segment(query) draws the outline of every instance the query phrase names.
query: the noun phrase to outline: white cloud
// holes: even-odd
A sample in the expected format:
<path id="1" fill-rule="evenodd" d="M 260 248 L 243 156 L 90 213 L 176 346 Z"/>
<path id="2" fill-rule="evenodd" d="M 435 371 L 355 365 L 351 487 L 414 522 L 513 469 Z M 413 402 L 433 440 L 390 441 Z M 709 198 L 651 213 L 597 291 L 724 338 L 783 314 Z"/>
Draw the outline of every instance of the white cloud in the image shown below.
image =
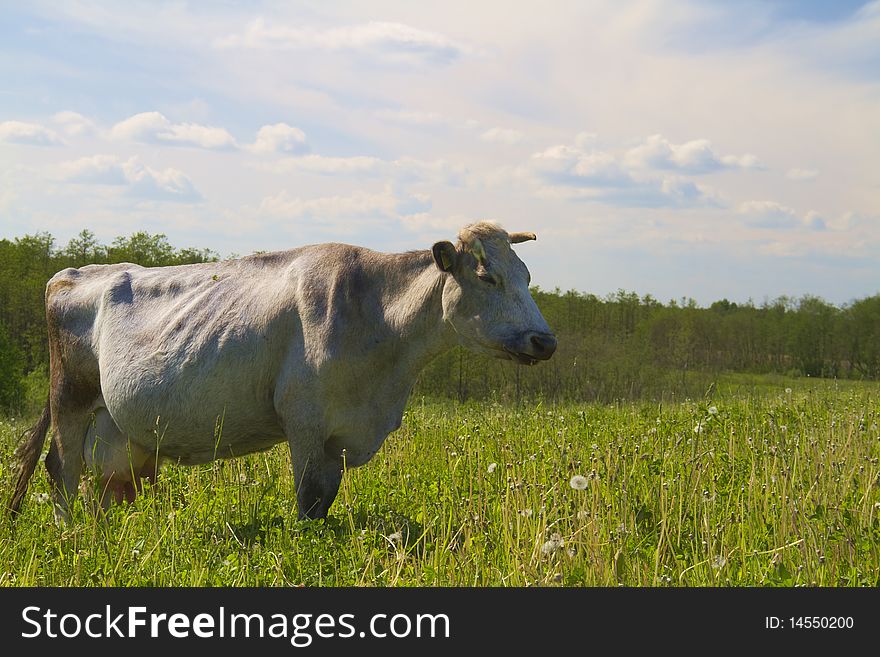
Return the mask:
<path id="1" fill-rule="evenodd" d="M 283 158 L 273 162 L 253 164 L 256 168 L 278 174 L 297 172 L 303 172 L 331 176 L 372 177 L 384 176 L 402 183 L 428 183 L 452 186 L 461 186 L 465 184 L 468 174 L 467 168 L 444 160 L 425 161 L 406 157 L 389 161 L 370 156 L 360 156 L 338 157 L 309 154 L 303 156 Z"/>
<path id="2" fill-rule="evenodd" d="M 155 143 L 161 143 L 217 150 L 236 149 L 237 144 L 234 138 L 225 129 L 191 123 L 173 124 L 165 116 L 158 112 L 144 112 L 132 116 L 114 125 L 109 135 L 115 139 Z"/>
<path id="3" fill-rule="evenodd" d="M 61 128 L 68 136 L 80 136 L 93 134 L 97 131 L 94 122 L 81 114 L 71 111 L 62 111 L 55 114 L 52 118 L 55 123 L 61 126 Z"/>
<path id="4" fill-rule="evenodd" d="M 747 224 L 756 228 L 789 229 L 802 227 L 816 230 L 825 230 L 826 222 L 818 213 L 811 211 L 802 216 L 795 210 L 778 202 L 766 201 L 750 201 L 739 204 L 738 213 L 744 216 Z"/>
<path id="5" fill-rule="evenodd" d="M 199 201 L 202 197 L 190 179 L 182 172 L 173 168 L 158 170 L 144 165 L 135 157 L 123 161 L 113 155 L 96 155 L 60 164 L 61 179 L 69 183 L 81 184 L 125 186 L 127 195 L 147 200 L 189 202 Z"/>
<path id="6" fill-rule="evenodd" d="M 37 124 L 15 121 L 0 122 L 0 141 L 19 144 L 43 146 L 58 146 L 64 144 L 64 140 L 54 131 Z"/>
<path id="7" fill-rule="evenodd" d="M 354 51 L 360 54 L 372 54 L 393 60 L 450 63 L 468 52 L 467 48 L 440 34 L 415 28 L 401 23 L 376 21 L 343 27 L 324 29 L 309 27 L 292 27 L 284 25 L 269 25 L 263 18 L 258 18 L 249 25 L 243 34 L 227 36 L 215 41 L 215 46 L 222 48 L 239 48 L 277 50 L 310 49 L 332 51 Z"/>
<path id="8" fill-rule="evenodd" d="M 498 127 L 494 127 L 482 133 L 481 138 L 483 141 L 513 145 L 521 141 L 524 135 L 519 131 L 514 129 L 509 129 Z"/>
<path id="9" fill-rule="evenodd" d="M 811 169 L 791 168 L 786 174 L 786 179 L 797 181 L 804 181 L 813 180 L 818 177 L 819 173 L 816 169 Z"/>
<path id="10" fill-rule="evenodd" d="M 466 185 L 469 175 L 469 169 L 465 165 L 451 162 L 445 159 L 429 160 L 424 160 L 408 157 L 403 157 L 390 162 L 390 174 L 395 180 L 405 183 L 428 183 L 453 187 L 460 187 Z"/>
<path id="11" fill-rule="evenodd" d="M 537 180 L 539 197 L 576 201 L 593 201 L 621 207 L 676 207 L 697 205 L 712 206 L 722 205 L 720 197 L 710 188 L 680 177 L 647 175 L 637 167 L 630 168 L 628 160 L 608 151 L 592 150 L 592 146 L 597 143 L 596 135 L 581 132 L 576 139 L 578 146 L 556 145 L 533 155 L 525 171 L 528 178 L 529 171 Z"/>
<path id="12" fill-rule="evenodd" d="M 127 177 L 130 183 L 129 195 L 149 200 L 185 202 L 196 202 L 202 199 L 201 195 L 196 189 L 191 180 L 182 172 L 173 168 L 157 170 L 142 165 L 135 161 L 129 160 L 124 166 Z"/>
<path id="13" fill-rule="evenodd" d="M 257 133 L 255 143 L 248 148 L 254 153 L 300 153 L 305 152 L 309 149 L 304 131 L 283 123 L 262 126 Z"/>
<path id="14" fill-rule="evenodd" d="M 285 158 L 259 166 L 263 169 L 275 173 L 289 173 L 295 171 L 300 171 L 325 175 L 378 175 L 387 169 L 387 163 L 377 158 L 365 156 L 341 157 L 324 156 L 312 154 L 302 156 Z"/>
<path id="15" fill-rule="evenodd" d="M 706 139 L 695 139 L 682 144 L 674 144 L 658 133 L 650 136 L 641 144 L 627 151 L 625 160 L 628 165 L 635 168 L 656 169 L 670 169 L 693 174 L 707 173 L 725 168 L 753 169 L 762 167 L 756 156 L 748 154 L 738 156 L 730 155 L 720 156 L 714 152 L 710 141 Z"/>
<path id="16" fill-rule="evenodd" d="M 62 180 L 73 183 L 82 184 L 123 185 L 129 182 L 122 162 L 116 156 L 99 154 L 91 157 L 85 157 L 73 161 L 63 162 L 60 166 Z"/>
<path id="17" fill-rule="evenodd" d="M 632 176 L 621 166 L 612 154 L 599 151 L 585 151 L 565 145 L 556 145 L 532 156 L 533 167 L 540 175 L 551 183 L 584 187 L 624 187 L 634 184 Z"/>
<path id="18" fill-rule="evenodd" d="M 309 220 L 317 224 L 339 224 L 354 219 L 396 219 L 425 212 L 431 208 L 431 199 L 425 195 L 395 194 L 389 186 L 381 192 L 376 193 L 357 191 L 347 196 L 329 196 L 306 199 L 292 195 L 285 190 L 274 196 L 265 197 L 261 202 L 258 209 L 260 215 L 292 220 Z"/>

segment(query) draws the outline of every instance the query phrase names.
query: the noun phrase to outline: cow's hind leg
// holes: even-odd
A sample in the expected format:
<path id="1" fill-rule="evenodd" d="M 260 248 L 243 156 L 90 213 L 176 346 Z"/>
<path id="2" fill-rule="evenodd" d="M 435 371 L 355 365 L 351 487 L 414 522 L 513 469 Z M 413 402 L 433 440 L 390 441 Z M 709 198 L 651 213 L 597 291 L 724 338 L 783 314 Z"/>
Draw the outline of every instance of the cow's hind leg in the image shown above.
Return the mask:
<path id="1" fill-rule="evenodd" d="M 52 440 L 45 464 L 50 478 L 56 521 L 65 524 L 70 518 L 70 508 L 77 494 L 82 468 L 84 439 L 91 422 L 91 413 L 89 407 L 71 408 L 61 403 L 55 403 L 52 410 L 54 429 Z"/>

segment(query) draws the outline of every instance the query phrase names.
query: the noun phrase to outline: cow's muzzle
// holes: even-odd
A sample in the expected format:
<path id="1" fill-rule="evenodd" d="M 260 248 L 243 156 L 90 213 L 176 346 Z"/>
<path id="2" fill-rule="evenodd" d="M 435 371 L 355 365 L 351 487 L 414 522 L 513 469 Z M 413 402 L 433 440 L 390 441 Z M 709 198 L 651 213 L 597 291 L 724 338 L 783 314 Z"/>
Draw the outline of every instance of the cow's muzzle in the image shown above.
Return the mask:
<path id="1" fill-rule="evenodd" d="M 557 345 L 557 341 L 554 335 L 549 333 L 530 332 L 523 335 L 515 349 L 506 347 L 505 350 L 513 359 L 522 364 L 532 365 L 541 360 L 547 360 L 552 356 L 556 349 Z"/>

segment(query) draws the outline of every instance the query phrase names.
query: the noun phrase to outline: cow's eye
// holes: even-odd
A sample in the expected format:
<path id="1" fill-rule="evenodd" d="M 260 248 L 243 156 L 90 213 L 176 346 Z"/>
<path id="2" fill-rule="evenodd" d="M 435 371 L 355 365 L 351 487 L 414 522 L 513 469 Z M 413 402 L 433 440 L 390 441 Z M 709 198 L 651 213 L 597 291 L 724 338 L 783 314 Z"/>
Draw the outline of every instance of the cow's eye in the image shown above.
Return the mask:
<path id="1" fill-rule="evenodd" d="M 483 281 L 490 285 L 495 286 L 497 285 L 497 280 L 490 274 L 486 272 L 478 272 L 478 277 Z"/>

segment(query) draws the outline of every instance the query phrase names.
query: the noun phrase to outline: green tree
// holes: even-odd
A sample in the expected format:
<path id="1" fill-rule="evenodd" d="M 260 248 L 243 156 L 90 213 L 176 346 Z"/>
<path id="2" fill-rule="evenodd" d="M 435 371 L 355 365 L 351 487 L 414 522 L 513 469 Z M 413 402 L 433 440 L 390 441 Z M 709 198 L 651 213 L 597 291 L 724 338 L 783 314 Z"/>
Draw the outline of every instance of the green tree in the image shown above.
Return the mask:
<path id="1" fill-rule="evenodd" d="M 4 325 L 0 322 L 0 409 L 7 411 L 20 407 L 23 396 L 23 385 L 22 381 L 23 367 L 23 357 L 11 339 Z"/>

